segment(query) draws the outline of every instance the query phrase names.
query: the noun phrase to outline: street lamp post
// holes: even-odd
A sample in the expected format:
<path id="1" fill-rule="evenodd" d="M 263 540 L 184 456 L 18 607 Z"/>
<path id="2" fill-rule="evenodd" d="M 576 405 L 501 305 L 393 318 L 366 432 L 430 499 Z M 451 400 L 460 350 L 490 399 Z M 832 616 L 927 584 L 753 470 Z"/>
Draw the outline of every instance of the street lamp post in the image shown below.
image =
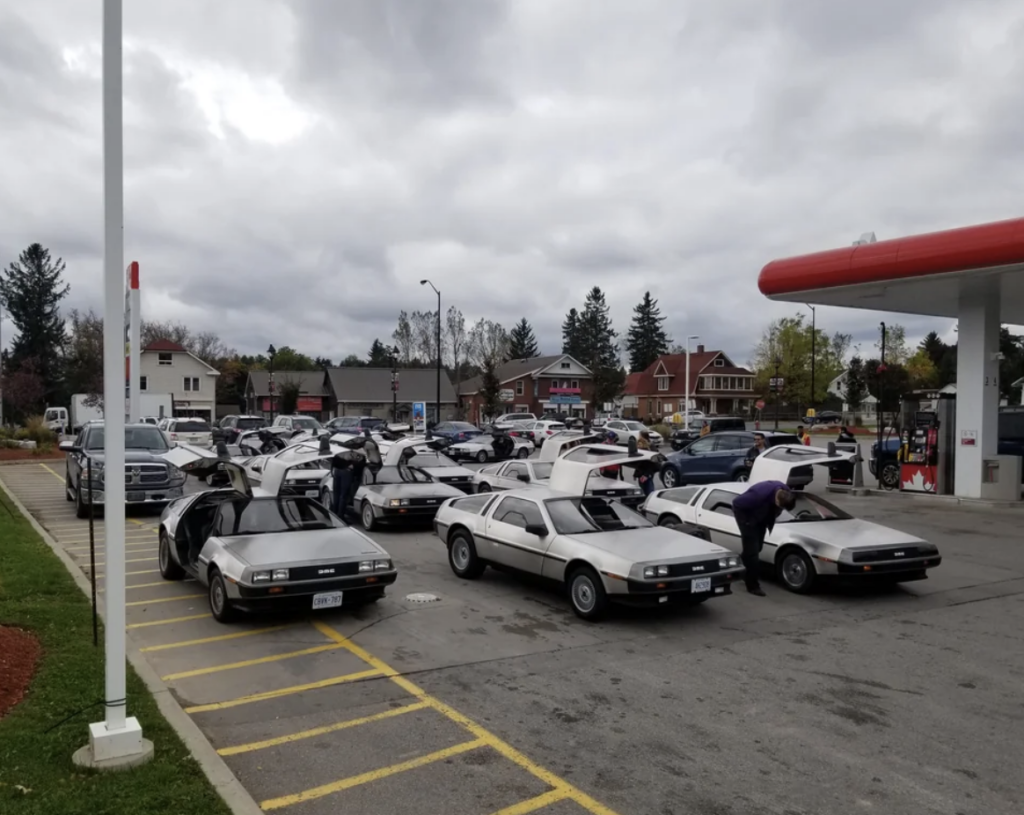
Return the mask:
<path id="1" fill-rule="evenodd" d="M 816 369 L 816 307 L 810 304 L 806 304 L 808 308 L 812 311 L 812 336 L 811 359 L 811 380 L 810 405 L 812 408 L 816 407 L 816 392 L 815 387 L 816 381 L 815 377 Z"/>
<path id="2" fill-rule="evenodd" d="M 439 291 L 429 279 L 420 280 L 421 285 L 429 285 L 437 295 L 437 355 L 436 388 L 435 423 L 439 424 L 441 421 L 441 386 L 442 364 L 441 331 L 441 295 Z"/>
<path id="3" fill-rule="evenodd" d="M 886 324 L 882 321 L 880 325 L 881 335 L 881 349 L 879 365 L 877 370 L 878 382 L 878 392 L 876 410 L 878 461 L 881 462 L 881 454 L 883 447 L 884 411 L 883 403 L 884 395 L 884 373 L 886 369 L 885 361 L 887 333 Z M 879 490 L 883 488 L 882 475 L 883 466 L 876 466 Z"/>
<path id="4" fill-rule="evenodd" d="M 398 348 L 393 346 L 389 348 L 389 352 L 391 359 L 391 382 L 393 399 L 392 402 L 392 423 L 397 425 L 397 398 L 399 387 L 399 379 L 397 367 L 397 362 Z"/>
<path id="5" fill-rule="evenodd" d="M 774 430 L 778 432 L 779 426 L 780 401 L 781 391 L 779 374 L 782 363 L 781 357 L 776 357 L 774 361 L 775 375 L 774 384 L 775 382 L 775 409 Z"/>
<path id="6" fill-rule="evenodd" d="M 690 341 L 699 339 L 699 335 L 688 335 L 686 339 L 685 392 L 684 417 L 684 431 L 689 431 L 690 399 Z"/>
<path id="7" fill-rule="evenodd" d="M 272 343 L 267 350 L 269 361 L 269 382 L 268 386 L 269 394 L 270 423 L 273 424 L 274 418 L 274 402 L 275 398 L 274 387 L 274 359 L 277 351 Z"/>

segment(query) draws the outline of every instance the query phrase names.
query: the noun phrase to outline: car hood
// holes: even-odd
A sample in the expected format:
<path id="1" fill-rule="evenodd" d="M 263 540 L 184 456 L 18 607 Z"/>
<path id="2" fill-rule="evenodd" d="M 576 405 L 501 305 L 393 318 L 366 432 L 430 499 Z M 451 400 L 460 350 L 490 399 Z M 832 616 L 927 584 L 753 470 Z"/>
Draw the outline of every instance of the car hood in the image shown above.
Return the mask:
<path id="1" fill-rule="evenodd" d="M 384 484 L 364 485 L 364 490 L 392 497 L 404 497 L 408 498 L 419 497 L 453 497 L 466 495 L 462 491 L 443 483 L 429 483 L 425 484 L 412 483 L 408 484 Z"/>
<path id="2" fill-rule="evenodd" d="M 125 453 L 125 459 L 126 463 L 167 463 L 161 458 L 161 454 L 167 451 L 155 451 L 127 450 Z M 105 461 L 105 453 L 102 451 L 89 451 L 88 456 L 95 461 Z"/>
<path id="3" fill-rule="evenodd" d="M 718 557 L 732 554 L 729 550 L 699 538 L 665 527 L 654 527 L 590 533 L 579 535 L 565 536 L 581 544 L 594 547 L 637 563 L 659 561 L 687 560 L 696 557 Z"/>
<path id="4" fill-rule="evenodd" d="M 783 530 L 792 536 L 808 540 L 813 540 L 847 549 L 872 549 L 884 546 L 919 544 L 926 543 L 923 539 L 895 529 L 861 519 L 780 523 L 775 526 L 776 531 Z"/>
<path id="5" fill-rule="evenodd" d="M 288 472 L 284 480 L 285 483 L 303 480 L 322 480 L 331 473 L 330 469 L 306 469 L 294 468 Z"/>
<path id="6" fill-rule="evenodd" d="M 632 483 L 617 479 L 602 477 L 596 477 L 592 475 L 588 480 L 586 486 L 588 491 L 605 493 L 611 491 L 618 493 L 637 493 L 641 492 L 640 488 Z"/>
<path id="7" fill-rule="evenodd" d="M 437 467 L 424 467 L 418 468 L 433 478 L 447 480 L 451 479 L 470 480 L 474 476 L 474 472 L 466 468 L 460 467 L 441 466 Z"/>
<path id="8" fill-rule="evenodd" d="M 254 567 L 288 566 L 310 563 L 327 562 L 350 558 L 388 556 L 384 550 L 356 529 L 349 527 L 320 530 L 296 531 L 244 536 L 219 538 L 225 548 L 247 565 Z"/>

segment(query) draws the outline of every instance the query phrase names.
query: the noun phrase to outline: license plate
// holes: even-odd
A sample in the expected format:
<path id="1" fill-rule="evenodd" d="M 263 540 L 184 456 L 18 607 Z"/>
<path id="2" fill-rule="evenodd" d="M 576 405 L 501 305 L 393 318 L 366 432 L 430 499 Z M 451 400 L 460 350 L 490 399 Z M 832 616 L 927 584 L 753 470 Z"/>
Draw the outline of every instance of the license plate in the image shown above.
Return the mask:
<path id="1" fill-rule="evenodd" d="M 307 489 L 304 494 L 308 497 L 318 497 L 319 493 L 316 489 Z"/>
<path id="2" fill-rule="evenodd" d="M 699 578 L 696 578 L 691 581 L 691 592 L 694 593 L 709 592 L 711 589 L 711 577 L 703 577 Z"/>
<path id="3" fill-rule="evenodd" d="M 131 502 L 141 502 L 145 500 L 145 492 L 128 492 L 126 495 L 126 501 Z"/>
<path id="4" fill-rule="evenodd" d="M 343 595 L 343 591 L 337 591 L 318 594 L 313 595 L 312 606 L 313 610 L 318 610 L 323 609 L 340 607 L 342 605 Z"/>

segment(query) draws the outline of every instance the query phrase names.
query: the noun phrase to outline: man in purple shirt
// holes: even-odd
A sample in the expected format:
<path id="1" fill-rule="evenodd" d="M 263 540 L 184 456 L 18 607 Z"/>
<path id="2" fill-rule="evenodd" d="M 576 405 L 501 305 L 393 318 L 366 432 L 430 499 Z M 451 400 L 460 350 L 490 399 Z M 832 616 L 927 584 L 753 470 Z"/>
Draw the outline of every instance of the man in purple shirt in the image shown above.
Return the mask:
<path id="1" fill-rule="evenodd" d="M 745 581 L 748 592 L 757 596 L 766 596 L 759 582 L 759 556 L 767 534 L 773 529 L 776 520 L 783 510 L 792 510 L 795 505 L 795 497 L 786 484 L 776 481 L 755 482 L 733 501 L 733 510 L 740 532 L 742 544 L 742 559 L 745 569 Z"/>

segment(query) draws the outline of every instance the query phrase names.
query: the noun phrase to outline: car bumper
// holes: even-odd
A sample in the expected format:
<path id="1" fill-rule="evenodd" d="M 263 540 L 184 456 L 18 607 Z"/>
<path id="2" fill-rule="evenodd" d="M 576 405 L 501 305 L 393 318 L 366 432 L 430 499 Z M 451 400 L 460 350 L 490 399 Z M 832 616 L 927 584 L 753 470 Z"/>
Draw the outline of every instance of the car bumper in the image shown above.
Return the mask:
<path id="1" fill-rule="evenodd" d="M 684 602 L 689 598 L 705 595 L 712 597 L 725 596 L 731 593 L 733 584 L 742 579 L 745 570 L 741 567 L 717 572 L 710 574 L 668 578 L 661 580 L 605 580 L 609 599 L 617 603 L 636 605 L 656 605 L 675 602 Z M 707 591 L 693 592 L 693 581 L 710 577 L 710 587 Z"/>
<path id="2" fill-rule="evenodd" d="M 126 485 L 126 506 L 166 504 L 183 496 L 183 487 L 165 487 L 143 490 L 135 490 Z M 83 483 L 81 495 L 83 503 L 99 506 L 105 505 L 106 495 L 104 490 L 94 488 L 90 493 Z"/>
<path id="3" fill-rule="evenodd" d="M 404 521 L 412 522 L 433 519 L 443 501 L 439 500 L 437 505 L 427 506 L 387 507 L 374 507 L 375 515 L 378 521 L 386 523 L 398 523 Z"/>
<path id="4" fill-rule="evenodd" d="M 233 604 L 244 610 L 252 611 L 310 607 L 313 595 L 340 591 L 357 599 L 361 596 L 381 593 L 385 587 L 394 583 L 397 578 L 397 570 L 369 575 L 349 576 L 330 580 L 290 584 L 286 583 L 252 586 L 227 582 L 228 595 Z"/>
<path id="5" fill-rule="evenodd" d="M 835 574 L 844 579 L 869 580 L 873 578 L 894 578 L 908 582 L 912 580 L 925 579 L 927 570 L 940 566 L 942 561 L 941 554 L 930 557 L 896 561 L 887 561 L 872 563 L 849 563 L 839 562 L 835 563 Z"/>

